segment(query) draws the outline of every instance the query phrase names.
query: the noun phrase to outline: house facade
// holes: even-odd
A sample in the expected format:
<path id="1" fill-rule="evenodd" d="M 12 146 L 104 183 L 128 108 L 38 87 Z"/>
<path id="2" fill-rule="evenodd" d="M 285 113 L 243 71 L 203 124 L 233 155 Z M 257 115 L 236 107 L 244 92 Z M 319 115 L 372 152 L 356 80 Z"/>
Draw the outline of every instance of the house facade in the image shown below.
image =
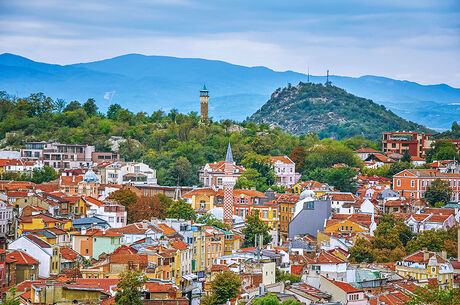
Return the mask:
<path id="1" fill-rule="evenodd" d="M 456 202 L 460 201 L 460 174 L 442 173 L 436 170 L 430 169 L 406 169 L 393 176 L 393 189 L 396 191 L 402 196 L 406 198 L 417 199 L 423 198 L 427 189 L 437 178 L 447 182 L 452 191 L 452 195 L 451 200 Z"/>
<path id="2" fill-rule="evenodd" d="M 270 157 L 270 161 L 273 166 L 273 169 L 275 173 L 276 179 L 276 185 L 280 186 L 284 186 L 288 188 L 292 188 L 299 180 L 302 174 L 295 172 L 295 163 L 287 156 L 273 156 L 275 157 Z"/>

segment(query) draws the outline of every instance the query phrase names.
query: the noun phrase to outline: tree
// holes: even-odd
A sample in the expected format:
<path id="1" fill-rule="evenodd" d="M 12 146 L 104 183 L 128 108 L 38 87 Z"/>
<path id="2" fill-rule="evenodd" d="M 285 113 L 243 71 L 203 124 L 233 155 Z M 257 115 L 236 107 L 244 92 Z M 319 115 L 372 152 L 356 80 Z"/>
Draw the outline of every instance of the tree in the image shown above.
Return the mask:
<path id="1" fill-rule="evenodd" d="M 448 140 L 444 139 L 431 143 L 431 148 L 426 153 L 426 158 L 427 162 L 432 162 L 436 160 L 453 160 L 454 158 L 458 160 L 460 158 L 460 154 L 457 149 L 454 143 Z"/>
<path id="2" fill-rule="evenodd" d="M 145 220 L 149 220 L 153 218 L 157 218 L 164 219 L 166 216 L 166 212 L 169 206 L 169 203 L 164 201 L 159 196 L 165 196 L 161 194 L 156 195 L 152 197 L 142 196 L 134 204 L 127 207 L 127 215 L 129 222 L 139 222 Z"/>
<path id="3" fill-rule="evenodd" d="M 254 212 L 246 217 L 246 227 L 241 231 L 245 236 L 243 247 L 252 247 L 255 245 L 255 241 L 256 235 L 262 234 L 263 238 L 263 246 L 271 242 L 272 238 L 269 234 L 270 229 L 269 226 L 262 221 L 257 212 L 253 211 Z"/>
<path id="4" fill-rule="evenodd" d="M 413 166 L 411 163 L 407 162 L 396 162 L 392 164 L 391 165 L 387 173 L 387 178 L 391 178 L 396 174 L 406 169 L 413 168 Z"/>
<path id="5" fill-rule="evenodd" d="M 68 112 L 75 111 L 82 108 L 81 104 L 79 104 L 81 103 L 77 101 L 73 101 L 71 102 L 66 106 L 65 107 L 63 111 L 64 112 Z"/>
<path id="6" fill-rule="evenodd" d="M 350 260 L 353 262 L 360 263 L 365 262 L 370 263 L 374 261 L 374 258 L 372 250 L 372 243 L 367 239 L 363 237 L 359 237 L 355 242 L 354 246 L 349 249 L 350 255 Z"/>
<path id="7" fill-rule="evenodd" d="M 296 171 L 302 172 L 303 170 L 306 154 L 305 147 L 303 146 L 298 146 L 292 150 L 289 155 L 290 159 L 294 162 L 295 162 L 296 167 Z"/>
<path id="8" fill-rule="evenodd" d="M 11 296 L 12 297 L 8 297 L 8 296 L 2 299 L 2 301 L 0 305 L 19 305 L 22 303 L 16 297 L 17 288 L 15 287 L 13 287 L 9 289 L 9 293 Z"/>
<path id="9" fill-rule="evenodd" d="M 224 304 L 229 300 L 233 300 L 238 296 L 241 285 L 241 281 L 240 276 L 229 271 L 224 271 L 217 274 L 214 278 L 210 283 L 210 290 L 214 300 L 214 304 Z"/>
<path id="10" fill-rule="evenodd" d="M 170 218 L 178 219 L 191 220 L 196 220 L 196 216 L 195 212 L 191 206 L 191 205 L 181 199 L 175 201 L 171 204 L 167 210 L 167 217 Z"/>
<path id="11" fill-rule="evenodd" d="M 117 201 L 124 206 L 127 207 L 136 203 L 137 203 L 138 198 L 136 194 L 130 190 L 128 189 L 123 188 L 121 189 L 111 193 L 108 197 L 108 199 L 115 200 Z"/>
<path id="12" fill-rule="evenodd" d="M 300 305 L 302 304 L 298 301 L 294 299 L 288 299 L 280 303 L 277 296 L 269 293 L 263 297 L 255 299 L 253 303 L 255 305 Z"/>
<path id="13" fill-rule="evenodd" d="M 66 102 L 62 99 L 57 99 L 54 104 L 54 109 L 59 113 L 61 113 L 66 106 Z"/>
<path id="14" fill-rule="evenodd" d="M 97 114 L 98 107 L 97 106 L 94 99 L 93 98 L 90 98 L 83 104 L 83 108 L 89 116 L 93 116 L 93 115 Z"/>
<path id="15" fill-rule="evenodd" d="M 401 162 L 410 162 L 412 161 L 411 156 L 409 153 L 409 150 L 404 150 L 403 155 L 402 159 L 401 157 Z"/>
<path id="16" fill-rule="evenodd" d="M 177 158 L 169 170 L 169 173 L 171 177 L 175 183 L 175 185 L 181 186 L 182 185 L 186 185 L 190 181 L 190 177 L 196 173 L 193 173 L 192 166 L 189 160 L 185 157 L 180 156 L 182 157 Z"/>
<path id="17" fill-rule="evenodd" d="M 428 251 L 439 252 L 443 250 L 447 250 L 448 257 L 457 257 L 457 233 L 458 235 L 457 228 L 453 227 L 446 230 L 426 230 L 418 233 L 415 238 L 408 242 L 406 249 L 408 253 L 413 253 L 426 247 Z"/>
<path id="18" fill-rule="evenodd" d="M 44 166 L 43 169 L 34 169 L 32 174 L 31 181 L 37 184 L 40 184 L 46 182 L 52 181 L 58 178 L 60 174 L 56 172 L 53 167 L 48 166 Z"/>
<path id="19" fill-rule="evenodd" d="M 324 169 L 318 168 L 311 172 L 308 177 L 313 180 L 324 183 L 328 184 L 343 192 L 355 192 L 357 186 L 355 178 L 357 173 L 355 169 L 350 167 L 341 167 L 337 168 L 332 168 Z"/>
<path id="20" fill-rule="evenodd" d="M 140 290 L 148 279 L 141 271 L 129 271 L 121 274 L 120 279 L 117 285 L 118 290 L 115 295 L 115 305 L 142 305 L 143 303 Z"/>
<path id="21" fill-rule="evenodd" d="M 122 109 L 122 107 L 118 104 L 113 104 L 109 106 L 107 113 L 107 118 L 111 119 L 112 120 L 116 121 L 118 117 L 118 111 Z"/>
<path id="22" fill-rule="evenodd" d="M 275 273 L 275 281 L 277 282 L 288 281 L 286 280 L 290 281 L 291 285 L 293 283 L 297 283 L 302 281 L 301 277 L 297 276 L 298 275 L 293 274 L 283 271 L 278 268 L 276 268 Z"/>
<path id="23" fill-rule="evenodd" d="M 439 202 L 448 203 L 451 199 L 452 190 L 449 186 L 449 182 L 448 181 L 444 181 L 438 178 L 432 182 L 430 186 L 428 186 L 425 194 L 425 198 L 428 203 L 432 206 Z"/>
<path id="24" fill-rule="evenodd" d="M 130 161 L 134 161 L 139 160 L 142 156 L 144 152 L 144 147 L 139 141 L 130 138 L 125 141 L 126 142 L 120 143 L 118 152 L 123 159 Z"/>
<path id="25" fill-rule="evenodd" d="M 411 295 L 410 300 L 406 303 L 409 305 L 426 304 L 447 305 L 451 305 L 460 304 L 460 288 L 441 289 L 435 286 L 429 286 L 423 288 L 421 287 L 415 290 L 414 294 Z"/>

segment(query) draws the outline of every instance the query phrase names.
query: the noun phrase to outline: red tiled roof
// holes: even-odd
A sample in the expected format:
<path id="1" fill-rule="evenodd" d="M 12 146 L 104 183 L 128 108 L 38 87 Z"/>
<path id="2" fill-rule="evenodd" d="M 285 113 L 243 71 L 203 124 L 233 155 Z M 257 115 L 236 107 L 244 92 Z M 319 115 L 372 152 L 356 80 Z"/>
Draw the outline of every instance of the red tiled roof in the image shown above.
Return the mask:
<path id="1" fill-rule="evenodd" d="M 134 224 L 129 224 L 123 227 L 119 228 L 113 228 L 112 230 L 115 232 L 123 234 L 145 234 L 145 232 L 149 229 L 147 228 L 143 228 L 142 224 L 132 223 Z"/>
<path id="2" fill-rule="evenodd" d="M 175 249 L 180 250 L 184 250 L 188 248 L 188 245 L 182 241 L 178 239 L 171 239 L 171 246 Z"/>
<path id="3" fill-rule="evenodd" d="M 303 271 L 304 266 L 300 265 L 291 265 L 291 274 L 295 274 L 296 275 L 301 276 Z"/>
<path id="4" fill-rule="evenodd" d="M 15 261 L 17 265 L 18 264 L 39 264 L 39 262 L 35 259 L 27 254 L 21 251 L 17 250 L 11 252 L 6 255 L 6 261 L 7 263 Z"/>
<path id="5" fill-rule="evenodd" d="M 345 282 L 338 281 L 329 279 L 323 276 L 322 277 L 330 282 L 345 292 L 348 293 L 363 292 L 363 290 L 356 288 L 349 284 Z"/>
<path id="6" fill-rule="evenodd" d="M 73 186 L 78 184 L 78 183 L 83 181 L 83 176 L 61 176 L 60 179 L 60 185 L 63 186 Z"/>
<path id="7" fill-rule="evenodd" d="M 329 197 L 334 201 L 354 201 L 358 199 L 356 196 L 350 193 L 329 193 L 328 196 Z"/>
<path id="8" fill-rule="evenodd" d="M 287 164 L 294 164 L 294 163 L 289 157 L 285 156 L 273 156 L 269 158 L 272 163 L 276 163 L 278 161 Z"/>
<path id="9" fill-rule="evenodd" d="M 67 260 L 72 261 L 72 262 L 76 260 L 76 259 L 79 255 L 78 253 L 71 249 L 66 247 L 62 247 L 61 249 L 60 247 L 60 253 L 63 258 Z"/>
<path id="10" fill-rule="evenodd" d="M 85 201 L 100 207 L 101 206 L 105 205 L 104 204 L 103 202 L 99 200 L 89 196 L 86 196 L 82 198 L 85 200 Z"/>
<path id="11" fill-rule="evenodd" d="M 325 251 L 321 251 L 315 258 L 311 258 L 307 257 L 306 260 L 307 258 L 308 263 L 313 264 L 337 264 L 344 263 L 344 261 L 337 257 Z"/>
<path id="12" fill-rule="evenodd" d="M 392 163 L 395 161 L 393 160 L 392 159 L 385 156 L 381 154 L 377 154 L 379 153 L 372 155 L 380 161 L 384 163 Z"/>
<path id="13" fill-rule="evenodd" d="M 436 253 L 427 251 L 420 250 L 416 252 L 404 258 L 403 257 L 403 261 L 417 262 L 420 263 L 427 263 L 431 257 L 435 257 L 438 263 L 445 263 L 446 261 L 440 256 Z M 426 253 L 428 254 L 428 258 L 426 261 L 423 254 Z"/>
<path id="14" fill-rule="evenodd" d="M 158 226 L 163 232 L 163 235 L 167 236 L 169 235 L 173 235 L 177 233 L 175 230 L 163 223 L 159 223 Z"/>
<path id="15" fill-rule="evenodd" d="M 56 183 L 44 183 L 36 185 L 36 190 L 40 190 L 44 192 L 51 192 L 58 191 L 59 189 L 59 185 Z"/>

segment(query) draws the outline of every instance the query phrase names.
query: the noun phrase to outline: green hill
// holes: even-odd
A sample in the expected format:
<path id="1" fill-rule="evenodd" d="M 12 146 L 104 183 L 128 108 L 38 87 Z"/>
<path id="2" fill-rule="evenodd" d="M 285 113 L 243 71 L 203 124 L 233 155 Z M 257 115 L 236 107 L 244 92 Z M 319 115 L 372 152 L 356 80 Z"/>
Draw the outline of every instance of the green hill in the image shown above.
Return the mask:
<path id="1" fill-rule="evenodd" d="M 360 136 L 373 140 L 380 139 L 383 131 L 416 131 L 432 133 L 433 131 L 421 125 L 405 120 L 382 106 L 375 103 L 371 100 L 355 96 L 340 88 L 331 85 L 327 86 L 321 84 L 307 83 L 299 83 L 299 86 L 289 86 L 283 89 L 278 89 L 272 94 L 270 99 L 247 120 L 259 123 L 265 123 L 273 127 L 279 127 L 286 132 L 297 135 L 313 132 L 318 134 L 321 138 L 332 137 L 338 139 Z"/>

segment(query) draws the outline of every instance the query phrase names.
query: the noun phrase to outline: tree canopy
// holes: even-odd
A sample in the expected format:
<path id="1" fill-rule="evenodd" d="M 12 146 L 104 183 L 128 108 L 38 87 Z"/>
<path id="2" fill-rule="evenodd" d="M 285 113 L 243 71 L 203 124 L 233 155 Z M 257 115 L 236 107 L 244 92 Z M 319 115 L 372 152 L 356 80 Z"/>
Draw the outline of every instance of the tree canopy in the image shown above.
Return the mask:
<path id="1" fill-rule="evenodd" d="M 255 244 L 255 240 L 257 235 L 263 235 L 263 245 L 267 244 L 271 242 L 272 238 L 269 234 L 270 229 L 268 225 L 264 223 L 257 212 L 253 211 L 254 212 L 246 217 L 246 227 L 241 231 L 245 236 L 243 247 L 253 247 Z"/>
<path id="2" fill-rule="evenodd" d="M 140 290 L 148 278 L 139 271 L 128 271 L 120 274 L 120 280 L 117 285 L 118 290 L 115 295 L 115 305 L 141 305 L 144 303 L 141 299 L 141 292 Z"/>

